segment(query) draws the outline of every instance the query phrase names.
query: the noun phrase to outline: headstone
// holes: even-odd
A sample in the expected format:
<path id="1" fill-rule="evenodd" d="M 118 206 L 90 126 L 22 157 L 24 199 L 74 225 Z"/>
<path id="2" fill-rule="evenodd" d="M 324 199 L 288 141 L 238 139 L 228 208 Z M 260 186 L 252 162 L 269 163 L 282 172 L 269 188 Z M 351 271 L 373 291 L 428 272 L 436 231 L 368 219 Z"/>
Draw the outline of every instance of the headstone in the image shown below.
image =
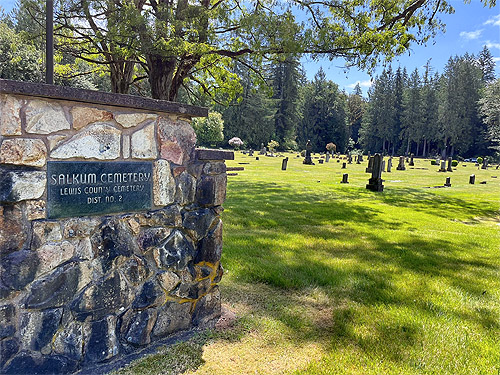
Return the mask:
<path id="1" fill-rule="evenodd" d="M 250 149 L 248 155 L 251 157 L 253 157 L 254 153 L 254 150 L 252 149 Z"/>
<path id="2" fill-rule="evenodd" d="M 389 157 L 387 164 L 387 172 L 391 172 L 392 168 L 392 157 L 393 156 Z"/>
<path id="3" fill-rule="evenodd" d="M 363 155 L 361 154 L 359 155 L 358 156 L 358 164 L 362 162 L 363 162 Z"/>
<path id="4" fill-rule="evenodd" d="M 373 163 L 374 156 L 370 156 L 372 157 L 369 157 L 368 161 L 368 165 L 365 171 L 367 173 L 372 173 Z"/>
<path id="5" fill-rule="evenodd" d="M 356 158 L 356 164 L 361 164 L 361 157 L 359 154 Z"/>
<path id="6" fill-rule="evenodd" d="M 475 176 L 473 173 L 471 176 L 470 174 L 469 183 L 470 184 L 475 184 Z"/>
<path id="7" fill-rule="evenodd" d="M 348 174 L 346 173 L 342 175 L 344 176 L 343 177 L 341 183 L 347 183 L 345 184 L 349 183 L 348 180 Z"/>
<path id="8" fill-rule="evenodd" d="M 399 170 L 406 170 L 405 165 L 405 161 L 404 156 L 400 156 L 399 161 L 399 163 L 396 169 Z"/>
<path id="9" fill-rule="evenodd" d="M 440 163 L 440 167 L 439 172 L 446 172 L 446 161 L 444 160 L 443 159 Z"/>
<path id="10" fill-rule="evenodd" d="M 379 154 L 375 154 L 373 157 L 372 173 L 372 177 L 370 178 L 368 183 L 365 187 L 370 190 L 379 192 L 383 191 L 384 186 L 383 186 L 382 182 L 383 182 L 381 177 L 382 169 L 382 156 Z"/>
<path id="11" fill-rule="evenodd" d="M 409 166 L 414 166 L 414 155 L 412 152 L 410 156 Z"/>
<path id="12" fill-rule="evenodd" d="M 328 163 L 330 158 L 330 153 L 326 153 L 326 157 L 325 162 Z"/>
<path id="13" fill-rule="evenodd" d="M 483 160 L 483 162 L 481 168 L 482 169 L 487 169 L 488 165 L 488 162 L 486 156 Z"/>
<path id="14" fill-rule="evenodd" d="M 242 154 L 246 155 L 248 153 L 246 152 L 248 151 L 244 150 L 243 149 Z"/>
<path id="15" fill-rule="evenodd" d="M 385 172 L 385 168 L 386 164 L 385 160 L 382 160 L 382 172 Z"/>
<path id="16" fill-rule="evenodd" d="M 452 158 L 450 157 L 448 157 L 447 162 L 447 171 L 449 172 L 453 172 L 452 167 Z"/>
<path id="17" fill-rule="evenodd" d="M 314 164 L 311 157 L 312 147 L 311 141 L 309 139 L 306 144 L 306 153 L 305 158 L 303 162 L 303 164 L 311 165 L 315 165 Z"/>
<path id="18" fill-rule="evenodd" d="M 286 157 L 286 158 L 282 160 L 282 168 L 280 169 L 285 170 L 287 169 L 288 157 Z"/>
<path id="19" fill-rule="evenodd" d="M 444 186 L 449 187 L 451 187 L 451 177 L 446 177 L 446 181 L 444 185 Z"/>
<path id="20" fill-rule="evenodd" d="M 260 151 L 259 154 L 262 155 L 266 155 L 267 151 L 267 150 L 263 143 L 261 143 Z"/>
<path id="21" fill-rule="evenodd" d="M 348 156 L 348 164 L 352 164 L 352 156 L 350 153 Z"/>
<path id="22" fill-rule="evenodd" d="M 259 159 L 258 155 L 255 159 L 257 162 Z"/>
<path id="23" fill-rule="evenodd" d="M 323 164 L 324 162 L 323 158 L 322 160 L 321 158 L 319 161 L 319 164 Z"/>
<path id="24" fill-rule="evenodd" d="M 346 169 L 346 167 L 347 163 L 345 162 L 343 162 L 342 167 L 342 169 Z"/>

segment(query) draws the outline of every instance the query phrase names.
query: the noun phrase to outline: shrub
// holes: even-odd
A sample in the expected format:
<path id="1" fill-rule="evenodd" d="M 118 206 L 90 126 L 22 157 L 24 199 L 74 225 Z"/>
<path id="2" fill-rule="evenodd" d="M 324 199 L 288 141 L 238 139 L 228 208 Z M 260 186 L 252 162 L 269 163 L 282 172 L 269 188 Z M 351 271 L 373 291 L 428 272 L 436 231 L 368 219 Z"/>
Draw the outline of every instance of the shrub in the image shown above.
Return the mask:
<path id="1" fill-rule="evenodd" d="M 228 141 L 229 145 L 231 145 L 236 150 L 237 150 L 242 146 L 244 142 L 238 137 L 233 137 Z"/>
<path id="2" fill-rule="evenodd" d="M 271 153 L 274 152 L 277 147 L 279 147 L 279 143 L 277 141 L 271 140 L 267 145 L 268 149 Z"/>
<path id="3" fill-rule="evenodd" d="M 220 113 L 216 112 L 210 112 L 207 118 L 196 118 L 192 120 L 192 125 L 197 137 L 197 141 L 198 145 L 211 146 L 215 146 L 224 139 L 223 130 L 224 126 L 224 122 Z"/>
<path id="4" fill-rule="evenodd" d="M 454 167 L 458 166 L 458 161 L 456 160 L 452 160 L 452 167 Z"/>
<path id="5" fill-rule="evenodd" d="M 336 151 L 336 145 L 333 143 L 329 143 L 326 145 L 326 149 L 331 152 L 332 152 L 332 153 Z"/>
<path id="6" fill-rule="evenodd" d="M 306 155 L 306 150 L 302 150 L 300 154 L 302 156 L 300 157 L 305 157 Z"/>
<path id="7" fill-rule="evenodd" d="M 482 157 L 478 157 L 477 160 L 477 162 L 478 164 L 482 164 L 483 162 L 483 158 Z"/>
<path id="8" fill-rule="evenodd" d="M 435 161 L 437 160 L 431 160 L 431 165 L 436 165 L 439 164 Z"/>

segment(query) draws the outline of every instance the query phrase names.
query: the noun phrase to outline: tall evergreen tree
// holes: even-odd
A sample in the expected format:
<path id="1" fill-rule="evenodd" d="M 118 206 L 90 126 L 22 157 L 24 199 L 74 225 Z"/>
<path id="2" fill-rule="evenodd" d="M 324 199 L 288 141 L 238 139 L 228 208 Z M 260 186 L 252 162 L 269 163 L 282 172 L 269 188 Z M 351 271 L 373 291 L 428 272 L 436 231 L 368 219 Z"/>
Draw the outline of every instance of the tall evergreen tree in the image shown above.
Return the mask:
<path id="1" fill-rule="evenodd" d="M 354 142 L 354 144 L 359 144 L 359 130 L 360 130 L 367 104 L 363 96 L 361 88 L 358 82 L 355 87 L 353 93 L 348 96 L 347 100 L 347 104 L 348 130 L 348 135 Z"/>
<path id="2" fill-rule="evenodd" d="M 482 78 L 485 83 L 492 82 L 495 78 L 495 62 L 491 53 L 489 49 L 485 45 L 482 51 L 478 54 L 477 62 L 481 70 L 482 74 Z"/>
<path id="3" fill-rule="evenodd" d="M 411 143 L 414 142 L 417 144 L 416 154 L 418 154 L 418 146 L 421 139 L 423 139 L 423 133 L 421 93 L 421 84 L 418 69 L 415 69 L 410 76 L 404 100 L 404 112 L 402 124 L 402 138 L 406 144 L 406 150 L 405 154 L 408 155 L 411 151 Z"/>

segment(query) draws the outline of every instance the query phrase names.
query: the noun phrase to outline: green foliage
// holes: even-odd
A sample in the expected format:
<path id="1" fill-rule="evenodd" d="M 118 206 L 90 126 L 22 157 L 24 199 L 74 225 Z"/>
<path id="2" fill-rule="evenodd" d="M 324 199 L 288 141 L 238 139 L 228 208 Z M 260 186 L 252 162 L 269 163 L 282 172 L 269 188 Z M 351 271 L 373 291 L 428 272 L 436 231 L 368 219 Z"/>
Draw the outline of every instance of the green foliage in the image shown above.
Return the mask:
<path id="1" fill-rule="evenodd" d="M 482 164 L 483 162 L 483 158 L 482 157 L 478 157 L 477 160 L 477 162 L 478 164 Z"/>
<path id="2" fill-rule="evenodd" d="M 192 124 L 196 134 L 197 138 L 197 144 L 204 146 L 211 146 L 215 147 L 219 143 L 224 140 L 224 136 L 223 132 L 224 128 L 224 121 L 221 114 L 217 112 L 209 112 L 208 117 L 206 118 L 197 118 L 193 119 Z"/>
<path id="3" fill-rule="evenodd" d="M 479 106 L 480 114 L 487 125 L 488 129 L 488 135 L 490 139 L 495 145 L 496 150 L 500 150 L 500 79 L 498 79 L 486 86 L 483 92 L 482 98 L 479 101 Z"/>
<path id="4" fill-rule="evenodd" d="M 267 145 L 268 150 L 272 153 L 273 152 L 279 147 L 279 143 L 277 141 L 271 140 Z"/>
<path id="5" fill-rule="evenodd" d="M 458 162 L 459 164 L 458 160 L 452 160 L 452 166 L 454 167 L 458 166 Z"/>
<path id="6" fill-rule="evenodd" d="M 430 161 L 431 165 L 438 165 L 438 162 L 437 164 L 436 160 L 433 159 Z"/>

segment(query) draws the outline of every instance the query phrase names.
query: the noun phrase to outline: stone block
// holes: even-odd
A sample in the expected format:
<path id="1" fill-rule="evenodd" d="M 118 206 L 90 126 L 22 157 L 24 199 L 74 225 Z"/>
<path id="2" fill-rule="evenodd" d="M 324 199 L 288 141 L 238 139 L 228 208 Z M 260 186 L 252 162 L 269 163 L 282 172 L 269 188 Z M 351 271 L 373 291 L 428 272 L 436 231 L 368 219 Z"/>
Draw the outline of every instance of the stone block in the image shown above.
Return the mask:
<path id="1" fill-rule="evenodd" d="M 119 272 L 115 271 L 111 275 L 97 283 L 88 287 L 75 299 L 71 305 L 71 309 L 78 320 L 83 321 L 89 316 L 94 320 L 99 320 L 110 314 L 120 311 L 124 311 L 131 301 L 132 297 L 129 288 L 125 279 L 121 276 Z"/>
<path id="2" fill-rule="evenodd" d="M 40 309 L 60 307 L 72 300 L 79 289 L 82 273 L 79 265 L 75 263 L 62 266 L 46 277 L 38 280 L 34 282 L 26 299 L 25 307 L 31 309 Z M 89 282 L 90 280 L 84 280 Z"/>
<path id="3" fill-rule="evenodd" d="M 44 219 L 46 216 L 46 204 L 45 200 L 28 200 L 30 201 L 26 201 L 26 215 L 28 220 L 33 221 L 31 220 Z"/>
<path id="4" fill-rule="evenodd" d="M 46 173 L 42 171 L 25 171 L 3 170 L 0 167 L 0 202 L 11 203 L 27 200 L 39 199 L 44 194 L 46 183 Z"/>
<path id="5" fill-rule="evenodd" d="M 55 159 L 83 158 L 87 159 L 112 160 L 120 157 L 121 143 L 121 131 L 106 123 L 95 123 L 72 137 L 50 152 L 50 156 Z"/>
<path id="6" fill-rule="evenodd" d="M 131 146 L 130 136 L 128 135 L 123 135 L 122 138 L 122 154 L 124 159 L 128 159 L 130 156 L 130 144 Z"/>
<path id="7" fill-rule="evenodd" d="M 131 152 L 132 158 L 141 159 L 157 159 L 157 149 L 155 135 L 155 130 L 154 123 L 152 123 L 133 133 L 131 137 Z"/>
<path id="8" fill-rule="evenodd" d="M 220 292 L 218 286 L 215 286 L 204 296 L 197 302 L 193 314 L 192 321 L 193 325 L 197 326 L 201 328 L 213 328 L 220 317 L 221 313 L 221 309 Z"/>
<path id="9" fill-rule="evenodd" d="M 21 135 L 22 133 L 20 111 L 22 104 L 18 99 L 12 96 L 0 95 L 0 135 L 4 136 L 8 136 Z"/>
<path id="10" fill-rule="evenodd" d="M 73 218 L 62 221 L 63 233 L 63 237 L 67 239 L 80 238 L 87 237 L 91 235 L 97 228 L 101 221 L 97 218 Z"/>
<path id="11" fill-rule="evenodd" d="M 67 374 L 75 372 L 78 366 L 77 362 L 61 356 L 44 356 L 40 357 L 26 353 L 21 353 L 11 360 L 2 373 L 3 374 L 14 374 L 18 375 L 23 374 L 35 375 L 40 374 Z"/>
<path id="12" fill-rule="evenodd" d="M 152 228 L 146 228 L 141 231 L 137 239 L 140 249 L 144 252 L 153 247 L 157 247 L 158 246 L 167 239 L 171 232 L 171 228 L 161 227 L 154 227 Z"/>
<path id="13" fill-rule="evenodd" d="M 4 285 L 9 288 L 15 290 L 20 290 L 33 281 L 37 271 L 39 262 L 38 257 L 35 252 L 25 249 L 11 253 L 1 259 L 1 268 L 0 277 Z"/>
<path id="14" fill-rule="evenodd" d="M 84 341 L 83 328 L 81 324 L 74 322 L 70 322 L 67 326 L 63 326 L 63 328 L 57 331 L 54 338 L 53 345 L 54 352 L 68 358 L 79 361 L 83 355 L 83 350 L 82 352 Z"/>
<path id="15" fill-rule="evenodd" d="M 151 270 L 150 270 L 146 261 L 136 256 L 134 256 L 123 264 L 120 269 L 129 282 L 133 285 L 136 286 L 144 282 L 151 274 Z"/>
<path id="16" fill-rule="evenodd" d="M 62 233 L 60 223 L 56 221 L 33 221 L 32 224 L 33 237 L 32 241 L 31 246 L 34 249 L 38 248 L 42 245 L 49 241 L 58 241 L 62 240 Z"/>
<path id="17" fill-rule="evenodd" d="M 19 342 L 17 338 L 11 338 L 9 339 L 0 341 L 0 368 L 4 366 L 6 362 L 10 359 L 15 355 L 16 355 L 20 348 Z"/>
<path id="18" fill-rule="evenodd" d="M 157 312 L 153 309 L 149 309 L 137 312 L 133 310 L 129 310 L 123 317 L 122 330 L 122 334 L 125 340 L 130 344 L 138 346 L 148 345 L 151 341 L 151 333 L 157 318 Z"/>
<path id="19" fill-rule="evenodd" d="M 36 275 L 38 276 L 51 271 L 59 265 L 71 259 L 75 254 L 75 246 L 68 241 L 63 241 L 61 242 L 47 243 L 43 245 L 35 251 L 38 257 L 39 263 Z"/>
<path id="20" fill-rule="evenodd" d="M 190 204 L 194 202 L 196 193 L 196 179 L 191 175 L 184 170 L 176 179 L 176 183 L 177 187 L 175 195 L 175 201 L 181 205 L 181 206 L 185 206 Z"/>
<path id="21" fill-rule="evenodd" d="M 70 129 L 70 124 L 66 117 L 63 108 L 59 104 L 43 100 L 34 99 L 28 102 L 25 112 L 26 118 L 26 132 L 38 134 L 48 134 L 63 130 Z"/>
<path id="22" fill-rule="evenodd" d="M 7 205 L 5 206 L 0 206 L 0 256 L 22 249 L 25 246 L 28 239 L 28 229 L 24 223 L 23 218 L 23 213 L 19 205 Z"/>
<path id="23" fill-rule="evenodd" d="M 158 274 L 157 277 L 161 287 L 166 291 L 168 292 L 174 289 L 181 281 L 180 277 L 175 273 L 171 271 L 165 271 Z"/>
<path id="24" fill-rule="evenodd" d="M 49 150 L 51 151 L 58 146 L 64 142 L 68 137 L 67 135 L 57 134 L 55 135 L 51 135 L 47 136 L 47 140 L 49 145 Z"/>
<path id="25" fill-rule="evenodd" d="M 222 250 L 222 221 L 219 220 L 216 226 L 199 242 L 197 248 L 197 252 L 194 261 L 195 263 L 206 262 L 214 264 L 220 261 Z"/>
<path id="26" fill-rule="evenodd" d="M 42 140 L 26 138 L 16 138 L 14 139 L 5 139 L 0 146 L 0 163 L 6 164 L 21 165 L 39 167 L 43 167 L 46 163 L 47 152 L 46 147 Z"/>
<path id="27" fill-rule="evenodd" d="M 111 112 L 95 108 L 89 107 L 75 106 L 71 110 L 73 121 L 73 129 L 79 130 L 92 123 L 99 122 L 104 122 L 112 120 L 113 116 Z"/>
<path id="28" fill-rule="evenodd" d="M 51 350 L 51 345 L 53 337 L 58 329 L 61 319 L 63 310 L 61 307 L 60 309 L 56 309 L 40 311 L 31 311 L 27 312 L 21 316 L 19 326 L 20 339 L 22 348 L 27 350 L 40 351 L 44 354 L 49 354 Z"/>
<path id="29" fill-rule="evenodd" d="M 153 279 L 144 283 L 138 292 L 131 306 L 135 309 L 141 309 L 158 306 L 164 302 L 165 298 L 165 293 L 158 284 Z"/>
<path id="30" fill-rule="evenodd" d="M 190 315 L 191 303 L 186 303 L 168 302 L 160 308 L 159 307 L 155 327 L 154 325 L 153 334 L 156 337 L 164 337 L 172 333 L 189 328 L 191 323 L 191 313 Z"/>
<path id="31" fill-rule="evenodd" d="M 115 258 L 120 256 L 129 257 L 134 253 L 140 253 L 139 248 L 129 226 L 124 221 L 114 218 L 105 221 L 91 238 L 92 245 L 95 256 L 101 259 L 104 272 L 107 272 L 111 267 Z"/>
<path id="32" fill-rule="evenodd" d="M 15 331 L 15 309 L 14 305 L 10 304 L 0 305 L 0 340 L 13 335 Z"/>
<path id="33" fill-rule="evenodd" d="M 184 165 L 191 159 L 196 141 L 196 136 L 194 130 L 188 122 L 180 120 L 174 120 L 162 117 L 158 122 L 158 135 L 160 150 L 160 156 L 162 158 L 179 165 Z"/>
<path id="34" fill-rule="evenodd" d="M 182 223 L 182 217 L 178 205 L 170 205 L 172 206 L 165 207 L 159 210 L 151 211 L 144 213 L 139 213 L 134 215 L 137 220 L 141 226 L 160 227 L 179 227 Z"/>
<path id="35" fill-rule="evenodd" d="M 183 226 L 196 242 L 207 235 L 209 230 L 212 226 L 216 217 L 215 213 L 211 209 L 207 208 L 203 208 L 195 211 L 190 211 L 184 212 L 183 217 Z"/>
<path id="36" fill-rule="evenodd" d="M 101 320 L 92 322 L 90 328 L 90 334 L 88 340 L 85 345 L 84 351 L 85 361 L 92 363 L 101 362 L 114 357 L 119 353 L 119 344 L 116 332 L 116 322 L 117 318 L 113 316 L 108 316 Z"/>
<path id="37" fill-rule="evenodd" d="M 154 162 L 153 173 L 153 201 L 156 206 L 165 206 L 174 202 L 176 189 L 175 180 L 171 172 L 170 165 L 168 161 L 160 159 Z"/>
<path id="38" fill-rule="evenodd" d="M 222 205 L 226 197 L 226 190 L 227 178 L 226 174 L 212 176 L 208 175 L 203 175 L 197 185 L 196 192 L 196 199 L 199 204 L 203 206 L 215 206 Z"/>
<path id="39" fill-rule="evenodd" d="M 219 174 L 226 173 L 227 169 L 227 168 L 224 162 L 208 162 L 204 165 L 203 169 L 203 173 L 206 174 L 211 175 L 215 175 Z"/>
<path id="40" fill-rule="evenodd" d="M 129 113 L 127 114 L 115 114 L 115 121 L 121 125 L 125 128 L 135 127 L 146 121 L 155 121 L 158 117 L 158 115 L 149 113 Z"/>
<path id="41" fill-rule="evenodd" d="M 154 256 L 157 266 L 162 269 L 166 269 L 181 270 L 187 266 L 187 265 L 192 259 L 194 255 L 194 249 L 193 244 L 178 230 L 174 230 L 162 247 L 154 249 Z"/>

